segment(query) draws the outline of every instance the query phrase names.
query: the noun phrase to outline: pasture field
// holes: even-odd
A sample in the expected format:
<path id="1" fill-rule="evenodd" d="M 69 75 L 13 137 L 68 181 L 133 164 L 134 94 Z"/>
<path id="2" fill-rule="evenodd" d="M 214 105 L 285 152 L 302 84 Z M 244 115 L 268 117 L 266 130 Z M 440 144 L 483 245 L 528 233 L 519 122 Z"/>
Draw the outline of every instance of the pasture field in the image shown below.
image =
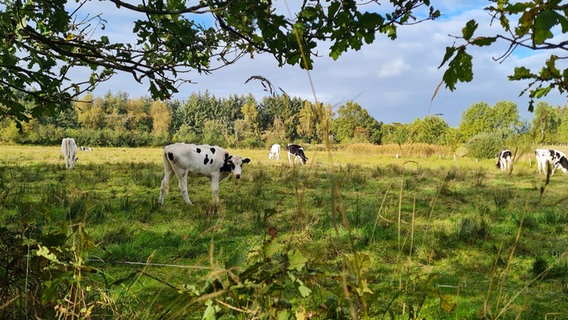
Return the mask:
<path id="1" fill-rule="evenodd" d="M 0 319 L 13 319 L 303 319 L 568 319 L 568 176 L 559 171 L 551 177 L 537 174 L 532 154 L 518 156 L 511 173 L 495 169 L 495 160 L 456 159 L 446 149 L 430 146 L 380 146 L 358 145 L 334 148 L 330 153 L 319 146 L 307 146 L 308 165 L 289 166 L 285 152 L 280 153 L 280 161 L 268 160 L 268 150 L 229 150 L 253 160 L 245 166 L 240 181 L 231 177 L 221 183 L 218 207 L 211 204 L 211 189 L 208 179 L 188 179 L 189 196 L 195 205 L 185 206 L 173 178 L 163 208 L 157 202 L 163 171 L 160 148 L 96 148 L 91 152 L 79 151 L 76 169 L 66 171 L 59 147 L 1 146 L 0 156 Z"/>

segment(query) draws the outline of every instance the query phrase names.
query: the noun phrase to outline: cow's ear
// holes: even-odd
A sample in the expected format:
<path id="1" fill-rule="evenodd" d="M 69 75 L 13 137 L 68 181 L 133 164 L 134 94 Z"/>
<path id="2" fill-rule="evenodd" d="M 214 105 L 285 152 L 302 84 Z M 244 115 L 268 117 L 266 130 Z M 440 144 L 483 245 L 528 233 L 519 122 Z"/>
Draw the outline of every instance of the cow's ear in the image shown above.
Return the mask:
<path id="1" fill-rule="evenodd" d="M 251 160 L 249 158 L 245 158 L 244 160 L 243 158 L 243 163 L 249 163 Z"/>

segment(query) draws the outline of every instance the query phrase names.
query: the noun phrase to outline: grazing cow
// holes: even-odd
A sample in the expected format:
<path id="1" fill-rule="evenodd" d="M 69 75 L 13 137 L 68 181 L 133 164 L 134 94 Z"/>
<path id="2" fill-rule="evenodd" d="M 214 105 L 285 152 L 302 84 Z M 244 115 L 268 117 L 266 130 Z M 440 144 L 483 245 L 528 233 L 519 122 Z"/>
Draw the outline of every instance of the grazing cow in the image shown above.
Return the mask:
<path id="1" fill-rule="evenodd" d="M 295 158 L 294 159 L 294 164 L 296 160 L 296 158 L 300 158 L 303 165 L 304 164 L 305 165 L 308 158 L 305 156 L 303 148 L 301 146 L 294 144 L 288 144 L 286 147 L 289 162 L 291 163 L 292 162 L 291 157 Z"/>
<path id="2" fill-rule="evenodd" d="M 568 173 L 568 159 L 564 153 L 556 150 L 550 149 L 536 149 L 535 153 L 537 164 L 539 174 L 545 173 L 546 175 L 547 169 L 547 164 L 552 165 L 552 169 L 551 173 L 552 175 L 558 166 L 565 174 Z"/>
<path id="3" fill-rule="evenodd" d="M 275 158 L 276 160 L 280 160 L 280 158 L 279 158 L 281 146 L 278 144 L 273 144 L 269 153 L 269 159 L 271 159 Z"/>
<path id="4" fill-rule="evenodd" d="M 239 179 L 242 172 L 242 164 L 251 162 L 249 158 L 244 159 L 239 155 L 232 156 L 225 150 L 217 146 L 177 143 L 166 146 L 163 151 L 164 171 L 164 177 L 161 183 L 161 188 L 158 203 L 163 206 L 165 192 L 168 191 L 170 181 L 173 175 L 177 176 L 179 189 L 184 200 L 187 204 L 191 205 L 192 203 L 188 196 L 187 183 L 187 176 L 200 177 L 209 177 L 211 184 L 213 200 L 219 203 L 218 192 L 219 182 L 229 176 L 231 172 L 234 174 L 235 178 Z"/>
<path id="5" fill-rule="evenodd" d="M 498 160 L 496 164 L 496 167 L 501 169 L 502 170 L 506 170 L 510 169 L 511 165 L 512 153 L 510 150 L 502 150 L 499 154 L 498 156 Z"/>
<path id="6" fill-rule="evenodd" d="M 94 150 L 90 147 L 81 146 L 80 149 L 82 151 L 92 151 Z"/>
<path id="7" fill-rule="evenodd" d="M 73 169 L 78 158 L 76 156 L 78 148 L 77 147 L 75 140 L 72 138 L 65 138 L 63 139 L 62 140 L 61 149 L 64 157 L 65 163 L 67 169 Z"/>

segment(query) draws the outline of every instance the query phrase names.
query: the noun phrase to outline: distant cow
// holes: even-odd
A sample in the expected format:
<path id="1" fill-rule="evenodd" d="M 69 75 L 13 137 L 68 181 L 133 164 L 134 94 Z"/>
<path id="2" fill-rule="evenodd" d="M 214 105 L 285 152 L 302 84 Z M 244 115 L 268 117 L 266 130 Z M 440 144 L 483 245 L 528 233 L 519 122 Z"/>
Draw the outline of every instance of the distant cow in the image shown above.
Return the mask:
<path id="1" fill-rule="evenodd" d="M 94 150 L 90 147 L 82 146 L 80 148 L 81 151 L 92 151 Z"/>
<path id="2" fill-rule="evenodd" d="M 560 167 L 565 174 L 568 173 L 568 159 L 564 153 L 557 150 L 549 149 L 536 149 L 535 153 L 537 164 L 539 174 L 547 174 L 547 164 L 552 166 L 551 174 L 553 174 L 557 167 Z"/>
<path id="3" fill-rule="evenodd" d="M 499 153 L 496 165 L 496 167 L 501 169 L 502 170 L 507 170 L 511 168 L 512 152 L 509 150 L 503 150 Z"/>
<path id="4" fill-rule="evenodd" d="M 303 148 L 301 146 L 294 144 L 288 144 L 286 147 L 289 162 L 291 163 L 292 161 L 292 156 L 293 158 L 294 164 L 296 159 L 296 158 L 300 158 L 301 162 L 305 165 L 308 158 L 305 156 Z"/>
<path id="5" fill-rule="evenodd" d="M 161 188 L 158 203 L 163 206 L 164 200 L 164 196 L 167 192 L 169 187 L 169 183 L 173 175 L 177 176 L 179 189 L 184 200 L 187 204 L 191 205 L 192 203 L 188 196 L 187 183 L 187 176 L 200 177 L 209 177 L 211 184 L 213 201 L 219 202 L 218 193 L 219 182 L 229 176 L 231 172 L 234 174 L 235 178 L 239 179 L 242 172 L 242 164 L 251 162 L 249 158 L 244 159 L 239 155 L 232 156 L 225 150 L 217 146 L 177 143 L 166 146 L 163 151 L 164 171 L 164 177 L 161 183 Z"/>
<path id="6" fill-rule="evenodd" d="M 65 138 L 63 139 L 62 140 L 61 149 L 64 157 L 65 163 L 67 169 L 73 169 L 78 158 L 76 156 L 78 148 L 77 147 L 75 140 L 72 138 Z"/>
<path id="7" fill-rule="evenodd" d="M 280 160 L 280 158 L 279 158 L 281 146 L 278 144 L 273 144 L 269 153 L 269 159 L 271 159 L 275 158 L 276 160 Z"/>

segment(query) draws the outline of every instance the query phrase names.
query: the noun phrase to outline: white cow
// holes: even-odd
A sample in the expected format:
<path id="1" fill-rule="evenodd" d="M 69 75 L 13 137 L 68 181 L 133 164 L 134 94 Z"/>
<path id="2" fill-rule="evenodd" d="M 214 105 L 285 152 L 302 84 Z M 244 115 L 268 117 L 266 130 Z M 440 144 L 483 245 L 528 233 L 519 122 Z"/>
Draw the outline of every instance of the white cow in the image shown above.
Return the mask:
<path id="1" fill-rule="evenodd" d="M 281 146 L 278 144 L 273 144 L 269 153 L 269 159 L 271 159 L 275 158 L 276 160 L 280 160 L 280 158 L 279 158 Z"/>
<path id="2" fill-rule="evenodd" d="M 507 170 L 511 168 L 512 152 L 509 150 L 503 150 L 499 153 L 498 158 L 498 160 L 496 164 L 496 167 L 501 169 L 502 170 Z"/>
<path id="3" fill-rule="evenodd" d="M 67 169 L 73 169 L 78 158 L 76 156 L 78 148 L 77 147 L 75 140 L 72 138 L 65 138 L 63 139 L 62 140 L 61 149 L 64 157 L 65 163 Z"/>
<path id="4" fill-rule="evenodd" d="M 239 155 L 232 156 L 225 150 L 217 146 L 177 143 L 166 146 L 163 151 L 164 171 L 164 177 L 161 183 L 160 195 L 158 201 L 161 206 L 164 202 L 164 196 L 167 192 L 169 188 L 169 183 L 173 175 L 177 176 L 179 189 L 184 200 L 187 204 L 191 205 L 192 203 L 188 196 L 187 183 L 187 176 L 200 177 L 209 177 L 211 184 L 213 200 L 219 203 L 218 192 L 219 182 L 229 176 L 231 172 L 234 174 L 235 178 L 239 179 L 242 173 L 242 164 L 251 162 L 249 158 L 244 159 Z"/>
<path id="5" fill-rule="evenodd" d="M 535 153 L 537 164 L 539 174 L 547 174 L 547 164 L 552 166 L 551 176 L 556 169 L 556 168 L 560 167 L 565 174 L 568 173 L 568 159 L 564 153 L 556 150 L 550 149 L 536 149 Z"/>

